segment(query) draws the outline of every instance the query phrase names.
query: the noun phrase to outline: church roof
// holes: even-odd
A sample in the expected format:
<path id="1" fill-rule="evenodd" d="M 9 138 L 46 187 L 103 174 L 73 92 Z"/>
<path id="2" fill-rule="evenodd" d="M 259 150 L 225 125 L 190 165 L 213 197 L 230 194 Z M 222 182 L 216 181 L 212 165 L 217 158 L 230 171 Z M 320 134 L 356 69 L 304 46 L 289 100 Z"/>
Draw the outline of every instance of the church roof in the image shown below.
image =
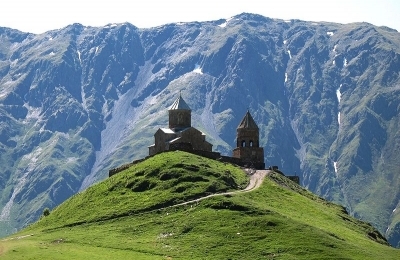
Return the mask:
<path id="1" fill-rule="evenodd" d="M 258 127 L 251 115 L 249 111 L 247 111 L 246 115 L 244 117 L 238 127 L 239 128 L 256 129 L 258 129 Z"/>
<path id="2" fill-rule="evenodd" d="M 166 133 L 167 134 L 175 134 L 175 133 L 172 129 L 166 128 L 160 128 L 162 132 Z"/>
<path id="3" fill-rule="evenodd" d="M 169 143 L 173 143 L 181 139 L 181 137 L 178 137 L 169 141 L 167 142 Z"/>
<path id="4" fill-rule="evenodd" d="M 191 110 L 190 108 L 184 100 L 180 94 L 178 98 L 177 98 L 169 109 L 170 110 Z"/>

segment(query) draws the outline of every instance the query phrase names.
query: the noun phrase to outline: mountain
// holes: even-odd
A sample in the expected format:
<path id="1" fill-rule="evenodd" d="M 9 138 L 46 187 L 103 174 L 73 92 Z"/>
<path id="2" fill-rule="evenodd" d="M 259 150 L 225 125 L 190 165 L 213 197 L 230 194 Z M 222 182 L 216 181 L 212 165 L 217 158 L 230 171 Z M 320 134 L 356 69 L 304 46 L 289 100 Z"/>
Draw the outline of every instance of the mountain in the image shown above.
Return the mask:
<path id="1" fill-rule="evenodd" d="M 130 24 L 112 24 L 102 27 L 85 27 L 79 24 L 37 35 L 0 27 L 0 161 L 2 166 L 0 185 L 0 230 L 3 235 L 11 233 L 38 219 L 46 207 L 52 209 L 74 194 L 105 178 L 110 169 L 146 156 L 156 130 L 167 125 L 167 109 L 181 92 L 191 109 L 193 126 L 205 132 L 215 151 L 230 155 L 235 144 L 236 127 L 248 108 L 260 128 L 260 143 L 264 148 L 266 165 L 276 165 L 289 175 L 299 174 L 303 186 L 328 200 L 343 204 L 351 215 L 373 224 L 395 246 L 400 246 L 400 181 L 399 168 L 400 54 L 400 34 L 395 30 L 366 23 L 340 24 L 324 22 L 315 23 L 296 20 L 285 21 L 244 13 L 231 18 L 214 21 L 172 24 L 146 29 L 140 29 Z"/>
<path id="2" fill-rule="evenodd" d="M 129 259 L 284 259 L 399 259 L 400 251 L 389 246 L 380 233 L 370 225 L 349 216 L 343 207 L 318 197 L 276 172 L 260 171 L 247 176 L 239 167 L 183 152 L 176 151 L 159 154 L 135 165 L 73 196 L 38 221 L 19 233 L 0 241 L 0 256 L 5 259 Z M 245 192 L 241 191 L 252 178 L 263 172 L 267 173 L 260 186 Z M 220 195 L 204 197 L 211 193 Z"/>

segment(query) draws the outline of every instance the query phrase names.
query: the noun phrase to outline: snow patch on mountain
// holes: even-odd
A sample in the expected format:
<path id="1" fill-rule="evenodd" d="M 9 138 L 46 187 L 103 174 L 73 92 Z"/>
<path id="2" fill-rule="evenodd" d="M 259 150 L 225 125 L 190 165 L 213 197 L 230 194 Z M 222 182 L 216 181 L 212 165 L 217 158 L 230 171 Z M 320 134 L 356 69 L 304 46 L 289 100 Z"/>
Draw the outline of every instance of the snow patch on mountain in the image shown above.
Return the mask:
<path id="1" fill-rule="evenodd" d="M 333 50 L 332 51 L 334 54 L 334 58 L 338 57 L 337 56 L 337 48 L 338 44 L 335 44 Z M 333 63 L 334 66 L 336 62 L 335 60 L 335 58 L 332 63 Z"/>
<path id="2" fill-rule="evenodd" d="M 289 56 L 290 59 L 292 59 L 292 56 L 290 50 L 287 51 L 287 52 Z"/>
<path id="3" fill-rule="evenodd" d="M 336 90 L 337 100 L 338 98 L 338 102 L 340 105 L 341 99 L 341 93 L 340 89 L 342 85 L 341 83 L 340 87 Z"/>
<path id="4" fill-rule="evenodd" d="M 335 160 L 333 163 L 335 174 L 337 174 L 338 170 L 337 166 L 337 162 Z"/>
<path id="5" fill-rule="evenodd" d="M 203 74 L 202 70 L 199 64 L 196 64 L 194 70 L 192 71 L 199 74 Z"/>
<path id="6" fill-rule="evenodd" d="M 339 109 L 338 116 L 338 124 L 340 125 L 341 120 L 340 115 L 341 117 L 340 111 L 340 107 L 341 97 L 342 95 L 340 90 L 342 86 L 342 85 L 341 83 L 339 87 L 336 91 L 336 95 L 338 100 L 338 108 L 339 106 L 338 111 Z"/>
<path id="7" fill-rule="evenodd" d="M 103 27 L 103 28 L 107 29 L 114 28 L 118 26 L 118 24 L 114 24 L 116 23 L 112 24 L 109 24 Z"/>
<path id="8" fill-rule="evenodd" d="M 218 26 L 222 28 L 226 27 L 230 20 L 232 20 L 232 17 L 231 17 L 227 19 L 226 18 L 225 22 L 219 25 Z"/>

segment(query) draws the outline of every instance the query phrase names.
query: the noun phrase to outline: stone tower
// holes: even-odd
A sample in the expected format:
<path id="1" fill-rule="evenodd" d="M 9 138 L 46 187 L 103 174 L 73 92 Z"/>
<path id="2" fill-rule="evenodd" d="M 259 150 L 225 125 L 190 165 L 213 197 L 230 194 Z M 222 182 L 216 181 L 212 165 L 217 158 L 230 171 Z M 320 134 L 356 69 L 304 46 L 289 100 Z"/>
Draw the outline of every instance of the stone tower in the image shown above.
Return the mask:
<path id="1" fill-rule="evenodd" d="M 190 108 L 183 99 L 180 94 L 179 98 L 176 99 L 172 105 L 169 110 L 169 128 L 175 131 L 178 131 L 186 128 L 191 127 L 191 110 Z"/>
<path id="2" fill-rule="evenodd" d="M 265 169 L 264 156 L 264 152 L 263 148 L 259 146 L 259 129 L 257 125 L 248 110 L 246 114 L 239 125 L 237 129 L 237 145 L 233 152 L 233 157 L 241 159 L 243 163 L 253 167 L 257 169 Z"/>

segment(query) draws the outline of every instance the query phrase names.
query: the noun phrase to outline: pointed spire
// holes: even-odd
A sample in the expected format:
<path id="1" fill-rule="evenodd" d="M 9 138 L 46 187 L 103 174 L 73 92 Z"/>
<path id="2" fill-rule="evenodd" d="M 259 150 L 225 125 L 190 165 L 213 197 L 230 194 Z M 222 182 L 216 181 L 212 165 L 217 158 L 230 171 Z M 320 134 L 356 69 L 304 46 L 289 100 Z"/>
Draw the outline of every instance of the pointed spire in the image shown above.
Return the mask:
<path id="1" fill-rule="evenodd" d="M 178 98 L 177 98 L 169 109 L 170 110 L 191 110 L 190 108 L 184 100 L 181 95 L 181 91 Z"/>
<path id="2" fill-rule="evenodd" d="M 239 125 L 238 128 L 256 129 L 258 129 L 258 127 L 251 115 L 249 111 L 248 109 L 246 114 Z"/>

